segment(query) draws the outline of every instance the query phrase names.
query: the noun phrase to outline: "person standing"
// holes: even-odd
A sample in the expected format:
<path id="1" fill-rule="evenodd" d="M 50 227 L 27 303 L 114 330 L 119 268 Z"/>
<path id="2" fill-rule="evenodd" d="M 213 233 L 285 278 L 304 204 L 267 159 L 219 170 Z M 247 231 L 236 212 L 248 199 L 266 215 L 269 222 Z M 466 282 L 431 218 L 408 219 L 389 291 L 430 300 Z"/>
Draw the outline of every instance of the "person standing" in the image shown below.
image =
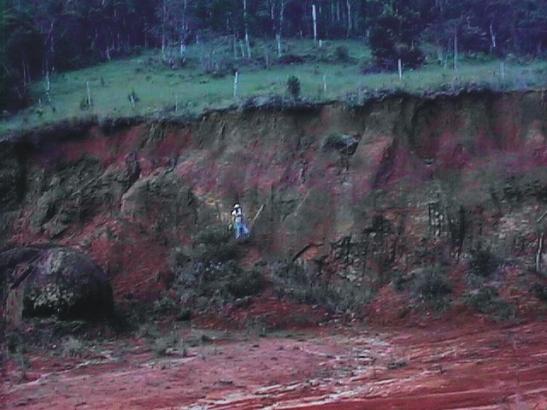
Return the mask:
<path id="1" fill-rule="evenodd" d="M 240 205 L 236 203 L 233 208 L 232 214 L 233 224 L 235 232 L 235 239 L 244 238 L 248 236 L 250 232 L 248 228 L 245 223 L 244 215 L 242 209 Z"/>

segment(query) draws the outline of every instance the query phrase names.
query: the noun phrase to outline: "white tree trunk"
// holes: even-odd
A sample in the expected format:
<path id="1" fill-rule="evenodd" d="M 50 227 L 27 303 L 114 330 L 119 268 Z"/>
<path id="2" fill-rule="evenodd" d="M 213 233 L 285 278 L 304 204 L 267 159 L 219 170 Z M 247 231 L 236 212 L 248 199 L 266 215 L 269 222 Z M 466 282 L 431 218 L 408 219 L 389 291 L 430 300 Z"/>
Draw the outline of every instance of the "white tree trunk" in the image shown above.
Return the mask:
<path id="1" fill-rule="evenodd" d="M 50 77 L 49 72 L 49 68 L 48 70 L 47 68 L 45 77 L 46 83 L 46 88 L 45 86 L 46 93 L 49 93 L 51 89 Z"/>
<path id="2" fill-rule="evenodd" d="M 323 82 L 323 93 L 326 94 L 327 90 L 327 79 L 325 73 L 322 78 Z"/>
<path id="3" fill-rule="evenodd" d="M 281 35 L 279 34 L 276 35 L 277 49 L 277 55 L 279 59 L 282 55 L 281 39 Z"/>
<path id="4" fill-rule="evenodd" d="M 92 105 L 91 93 L 90 88 L 89 81 L 86 81 L 87 100 L 87 102 L 88 107 L 91 107 Z"/>
<path id="5" fill-rule="evenodd" d="M 312 10 L 313 28 L 314 42 L 317 43 L 317 22 L 316 5 L 314 4 L 312 4 Z"/>
<path id="6" fill-rule="evenodd" d="M 453 65 L 454 71 L 457 71 L 458 67 L 458 40 L 457 31 L 454 36 L 454 58 Z"/>
<path id="7" fill-rule="evenodd" d="M 252 59 L 252 54 L 250 45 L 250 41 L 249 36 L 247 31 L 245 34 L 245 40 L 247 51 L 247 57 L 250 59 Z"/>
<path id="8" fill-rule="evenodd" d="M 491 42 L 491 51 L 496 49 L 497 44 L 496 43 L 496 37 L 495 33 L 493 29 L 493 23 L 491 23 L 489 27 Z"/>
<path id="9" fill-rule="evenodd" d="M 399 80 L 402 81 L 403 75 L 402 60 L 400 59 L 398 59 L 398 68 Z"/>
<path id="10" fill-rule="evenodd" d="M 236 98 L 237 98 L 238 94 L 239 78 L 239 73 L 237 70 L 234 75 L 233 93 L 233 97 Z"/>

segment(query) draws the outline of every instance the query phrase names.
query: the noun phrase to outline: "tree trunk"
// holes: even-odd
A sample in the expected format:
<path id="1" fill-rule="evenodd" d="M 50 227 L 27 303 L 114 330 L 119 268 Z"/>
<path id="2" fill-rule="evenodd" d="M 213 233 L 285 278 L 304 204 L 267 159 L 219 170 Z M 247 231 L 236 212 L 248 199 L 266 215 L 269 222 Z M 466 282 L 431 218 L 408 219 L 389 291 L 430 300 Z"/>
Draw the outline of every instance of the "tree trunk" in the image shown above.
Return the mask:
<path id="1" fill-rule="evenodd" d="M 458 39 L 457 30 L 454 35 L 454 58 L 453 65 L 454 71 L 457 71 L 458 67 Z"/>
<path id="2" fill-rule="evenodd" d="M 312 10 L 313 28 L 314 42 L 317 43 L 317 22 L 316 5 L 314 4 L 312 4 Z"/>
<path id="3" fill-rule="evenodd" d="M 90 88 L 89 81 L 86 81 L 87 100 L 87 102 L 88 107 L 90 107 L 92 106 L 92 102 Z"/>
<path id="4" fill-rule="evenodd" d="M 233 93 L 233 97 L 236 98 L 237 98 L 238 94 L 239 76 L 239 72 L 237 70 L 234 75 Z"/>
<path id="5" fill-rule="evenodd" d="M 280 11 L 279 16 L 279 20 L 278 33 L 276 37 L 277 43 L 278 58 L 282 57 L 282 44 L 281 44 L 283 25 L 284 20 L 285 0 L 281 0 Z"/>
<path id="6" fill-rule="evenodd" d="M 250 42 L 249 36 L 247 31 L 246 30 L 245 36 L 245 40 L 247 51 L 247 57 L 250 59 L 252 59 L 252 55 L 251 51 Z"/>
<path id="7" fill-rule="evenodd" d="M 489 27 L 491 41 L 491 45 L 490 50 L 491 52 L 495 50 L 496 48 L 496 36 L 493 29 L 493 23 L 491 23 Z"/>
<path id="8" fill-rule="evenodd" d="M 247 56 L 250 60 L 252 57 L 250 43 L 249 35 L 248 32 L 248 28 L 247 1 L 243 0 L 243 6 L 244 20 L 245 40 L 247 51 Z"/>
<path id="9" fill-rule="evenodd" d="M 166 0 L 163 0 L 162 9 L 162 46 L 161 44 L 162 55 L 163 59 L 165 59 L 166 39 L 166 12 L 167 14 L 166 5 Z"/>
<path id="10" fill-rule="evenodd" d="M 347 38 L 349 38 L 351 33 L 352 28 L 352 24 L 351 5 L 350 0 L 346 0 L 347 14 Z"/>

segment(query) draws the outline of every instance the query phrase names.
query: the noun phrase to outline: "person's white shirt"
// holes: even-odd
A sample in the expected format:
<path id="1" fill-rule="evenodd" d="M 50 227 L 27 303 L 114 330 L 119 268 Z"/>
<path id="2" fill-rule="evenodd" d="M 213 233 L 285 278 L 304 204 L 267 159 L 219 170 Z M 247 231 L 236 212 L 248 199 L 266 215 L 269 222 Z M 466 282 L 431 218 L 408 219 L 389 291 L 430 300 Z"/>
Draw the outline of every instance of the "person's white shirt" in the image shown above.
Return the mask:
<path id="1" fill-rule="evenodd" d="M 235 222 L 237 223 L 241 223 L 243 220 L 243 214 L 241 208 L 234 208 L 234 210 L 232 212 L 232 217 L 233 217 Z"/>

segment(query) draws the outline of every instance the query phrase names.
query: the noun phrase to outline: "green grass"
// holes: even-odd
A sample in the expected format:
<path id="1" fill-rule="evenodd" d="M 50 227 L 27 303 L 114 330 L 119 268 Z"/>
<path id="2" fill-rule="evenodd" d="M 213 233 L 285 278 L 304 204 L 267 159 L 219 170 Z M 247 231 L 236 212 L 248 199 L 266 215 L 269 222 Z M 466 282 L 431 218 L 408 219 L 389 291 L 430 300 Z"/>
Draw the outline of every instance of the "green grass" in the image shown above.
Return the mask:
<path id="1" fill-rule="evenodd" d="M 233 49 L 228 43 L 219 40 L 215 43 L 192 46 L 187 51 L 188 63 L 185 67 L 174 70 L 162 64 L 159 50 L 148 51 L 137 57 L 114 61 L 88 68 L 51 76 L 51 105 L 46 104 L 45 81 L 37 81 L 30 90 L 35 103 L 27 109 L 0 121 L 0 135 L 15 130 L 29 128 L 72 118 L 82 118 L 94 115 L 100 117 L 123 117 L 139 115 L 160 115 L 165 112 L 174 113 L 175 100 L 178 100 L 178 113 L 197 114 L 206 109 L 227 107 L 248 97 L 273 94 L 286 95 L 286 80 L 291 75 L 297 76 L 301 83 L 301 97 L 317 101 L 337 99 L 344 99 L 347 94 L 356 90 L 397 89 L 415 93 L 430 91 L 446 86 L 472 82 L 508 89 L 542 87 L 547 84 L 547 60 L 524 63 L 505 63 L 505 82 L 500 79 L 500 62 L 493 60 L 462 60 L 457 73 L 431 63 L 418 70 L 405 72 L 403 81 L 399 81 L 397 73 L 388 73 L 363 75 L 360 68 L 371 61 L 370 51 L 359 41 L 327 41 L 320 51 L 308 40 L 285 42 L 284 55 L 296 55 L 305 57 L 304 63 L 288 65 L 276 64 L 276 52 L 273 43 L 258 42 L 253 48 L 253 62 L 234 59 Z M 203 72 L 203 55 L 210 56 L 216 61 L 228 61 L 240 69 L 239 98 L 233 99 L 233 78 L 231 74 L 219 78 Z M 334 61 L 335 49 L 339 46 L 347 46 L 352 61 L 343 63 Z M 86 82 L 89 82 L 93 104 L 89 109 L 80 109 L 81 102 L 86 98 Z M 134 90 L 139 99 L 134 108 L 127 97 Z M 327 91 L 323 92 L 323 76 L 327 81 Z M 272 65 L 267 69 L 265 54 Z"/>

